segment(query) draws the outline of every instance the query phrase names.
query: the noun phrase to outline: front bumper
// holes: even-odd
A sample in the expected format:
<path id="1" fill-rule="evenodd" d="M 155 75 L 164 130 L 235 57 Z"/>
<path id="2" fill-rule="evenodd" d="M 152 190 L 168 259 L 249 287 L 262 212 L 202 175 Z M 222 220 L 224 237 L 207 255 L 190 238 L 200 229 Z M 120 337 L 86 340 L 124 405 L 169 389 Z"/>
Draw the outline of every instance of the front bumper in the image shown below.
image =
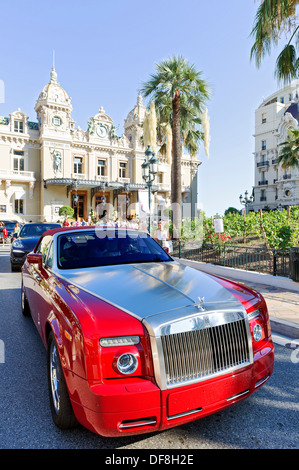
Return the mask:
<path id="1" fill-rule="evenodd" d="M 103 436 L 109 436 L 132 435 L 164 430 L 176 426 L 198 419 L 221 410 L 246 398 L 266 382 L 273 372 L 274 358 L 274 349 L 272 341 L 264 341 L 262 348 L 255 352 L 253 364 L 235 372 L 188 386 L 162 391 L 153 383 L 149 380 L 136 378 L 111 380 L 104 383 L 91 383 L 65 370 L 66 380 L 73 408 L 78 421 L 88 429 Z"/>
<path id="2" fill-rule="evenodd" d="M 30 252 L 13 251 L 15 252 L 11 252 L 10 257 L 10 261 L 12 266 L 18 267 L 22 267 L 22 266 L 26 260 L 27 254 Z"/>

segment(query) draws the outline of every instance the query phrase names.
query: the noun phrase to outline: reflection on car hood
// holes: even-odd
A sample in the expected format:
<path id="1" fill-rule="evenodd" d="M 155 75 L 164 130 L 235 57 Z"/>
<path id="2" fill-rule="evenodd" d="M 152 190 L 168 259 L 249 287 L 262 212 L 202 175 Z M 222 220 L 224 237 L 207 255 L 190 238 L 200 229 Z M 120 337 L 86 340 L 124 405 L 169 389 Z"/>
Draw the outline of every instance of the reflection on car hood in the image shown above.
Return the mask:
<path id="1" fill-rule="evenodd" d="M 95 295 L 140 319 L 168 311 L 182 309 L 200 304 L 199 298 L 204 297 L 204 307 L 209 310 L 208 304 L 214 310 L 216 305 L 223 308 L 225 304 L 236 304 L 237 308 L 242 308 L 241 304 L 232 293 L 223 287 L 209 275 L 173 261 L 162 263 L 146 263 L 97 267 L 85 269 L 69 270 L 60 271 L 59 274 L 71 284 L 81 288 Z"/>
<path id="2" fill-rule="evenodd" d="M 18 242 L 22 243 L 23 246 L 25 251 L 32 251 L 35 247 L 37 243 L 39 240 L 40 236 L 36 237 L 26 237 L 22 238 L 20 237 L 16 239 Z M 19 249 L 19 247 L 15 247 L 18 249 Z"/>

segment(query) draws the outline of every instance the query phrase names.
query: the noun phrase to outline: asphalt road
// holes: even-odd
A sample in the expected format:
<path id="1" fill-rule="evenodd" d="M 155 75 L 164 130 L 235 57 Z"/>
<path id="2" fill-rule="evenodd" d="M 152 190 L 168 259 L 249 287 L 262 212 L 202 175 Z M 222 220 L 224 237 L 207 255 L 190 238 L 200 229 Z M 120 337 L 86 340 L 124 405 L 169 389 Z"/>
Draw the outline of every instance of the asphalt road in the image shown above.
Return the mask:
<path id="1" fill-rule="evenodd" d="M 10 273 L 9 249 L 0 246 L 0 449 L 104 449 L 117 450 L 150 449 L 168 450 L 173 449 L 189 450 L 200 449 L 299 449 L 298 429 L 299 415 L 299 352 L 276 344 L 276 355 L 274 373 L 267 384 L 246 400 L 224 411 L 183 426 L 159 433 L 123 438 L 103 438 L 92 433 L 81 426 L 71 431 L 62 431 L 55 427 L 51 419 L 48 398 L 46 371 L 46 352 L 33 323 L 31 319 L 22 316 L 20 306 L 20 273 Z"/>

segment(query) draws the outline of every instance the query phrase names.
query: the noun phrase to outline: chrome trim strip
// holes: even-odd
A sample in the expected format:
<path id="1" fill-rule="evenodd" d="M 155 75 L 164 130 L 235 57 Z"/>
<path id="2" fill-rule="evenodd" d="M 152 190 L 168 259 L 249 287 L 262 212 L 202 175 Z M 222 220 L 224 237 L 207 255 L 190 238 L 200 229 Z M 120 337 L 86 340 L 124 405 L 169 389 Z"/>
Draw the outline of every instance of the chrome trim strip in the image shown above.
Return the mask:
<path id="1" fill-rule="evenodd" d="M 202 409 L 201 407 L 194 410 L 182 413 L 176 415 L 170 416 L 167 417 L 167 420 L 171 420 L 194 414 L 202 411 Z"/>
<path id="2" fill-rule="evenodd" d="M 240 397 L 249 393 L 250 390 L 248 389 L 238 394 L 232 396 L 226 399 L 227 401 L 231 401 Z"/>
<path id="3" fill-rule="evenodd" d="M 270 375 L 268 375 L 266 376 L 259 381 L 257 383 L 256 381 L 255 388 L 257 388 L 266 382 L 270 377 Z"/>
<path id="4" fill-rule="evenodd" d="M 260 317 L 261 312 L 260 314 L 260 309 L 256 309 L 258 310 L 255 310 L 248 314 L 248 320 L 250 321 L 258 317 L 259 315 Z"/>
<path id="5" fill-rule="evenodd" d="M 135 423 L 121 424 L 119 425 L 119 429 L 126 429 L 143 426 L 151 425 L 155 425 L 157 424 L 157 420 L 151 420 L 145 421 L 147 420 L 143 420 L 138 422 L 136 421 Z"/>

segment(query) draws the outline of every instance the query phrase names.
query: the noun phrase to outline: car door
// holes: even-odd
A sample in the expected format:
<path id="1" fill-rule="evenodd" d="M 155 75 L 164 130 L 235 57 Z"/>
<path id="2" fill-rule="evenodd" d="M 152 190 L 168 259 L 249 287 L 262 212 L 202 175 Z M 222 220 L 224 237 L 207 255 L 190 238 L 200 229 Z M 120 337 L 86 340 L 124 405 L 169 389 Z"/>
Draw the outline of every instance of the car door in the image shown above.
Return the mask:
<path id="1" fill-rule="evenodd" d="M 51 288 L 49 284 L 49 274 L 46 262 L 48 258 L 50 247 L 53 251 L 52 236 L 47 235 L 42 238 L 35 251 L 37 253 L 42 254 L 42 264 L 41 268 L 36 264 L 32 266 L 31 271 L 34 287 L 32 294 L 34 307 L 32 313 L 32 317 L 38 330 L 44 340 L 44 330 L 43 326 L 47 317 L 51 310 Z"/>

